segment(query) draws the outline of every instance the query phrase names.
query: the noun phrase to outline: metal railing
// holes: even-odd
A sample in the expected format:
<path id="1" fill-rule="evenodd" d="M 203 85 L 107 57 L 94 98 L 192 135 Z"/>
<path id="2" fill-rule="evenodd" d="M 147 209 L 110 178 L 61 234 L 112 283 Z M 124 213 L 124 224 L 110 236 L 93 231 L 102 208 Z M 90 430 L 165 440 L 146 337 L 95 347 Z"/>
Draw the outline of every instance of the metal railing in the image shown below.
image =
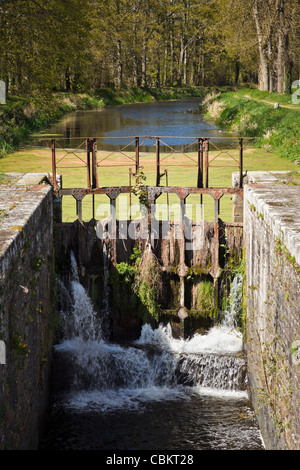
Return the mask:
<path id="1" fill-rule="evenodd" d="M 52 157 L 52 174 L 54 190 L 57 190 L 57 174 L 60 168 L 85 168 L 86 174 L 86 188 L 93 189 L 104 187 L 106 183 L 99 176 L 99 169 L 113 167 L 127 167 L 129 171 L 129 181 L 133 176 L 138 180 L 141 167 L 141 149 L 146 139 L 152 141 L 155 151 L 154 163 L 155 167 L 155 186 L 160 188 L 162 179 L 166 176 L 166 184 L 168 179 L 168 168 L 172 167 L 183 168 L 187 167 L 195 169 L 195 184 L 190 186 L 197 188 L 209 188 L 209 168 L 224 167 L 236 167 L 239 172 L 239 187 L 243 188 L 243 167 L 244 151 L 251 138 L 238 138 L 238 149 L 234 148 L 234 144 L 229 148 L 220 148 L 213 138 L 197 137 L 172 137 L 172 139 L 182 139 L 189 140 L 188 144 L 179 147 L 174 144 L 170 145 L 167 141 L 171 137 L 167 136 L 136 136 L 134 137 L 118 137 L 118 139 L 127 139 L 126 144 L 119 146 L 113 145 L 110 150 L 98 150 L 108 137 L 86 138 L 71 139 L 79 144 L 74 148 L 67 148 L 59 142 L 67 142 L 69 139 L 52 139 L 51 143 Z M 111 160 L 119 153 L 125 160 L 119 163 Z M 226 164 L 216 165 L 217 160 L 225 155 Z M 174 160 L 178 154 L 186 161 L 179 164 Z M 212 150 L 215 154 L 210 158 Z M 192 156 L 191 148 L 195 149 Z M 70 155 L 73 159 L 69 163 Z M 169 158 L 173 158 L 170 164 Z M 110 137 L 109 140 L 116 139 Z M 237 151 L 238 155 L 233 154 Z"/>

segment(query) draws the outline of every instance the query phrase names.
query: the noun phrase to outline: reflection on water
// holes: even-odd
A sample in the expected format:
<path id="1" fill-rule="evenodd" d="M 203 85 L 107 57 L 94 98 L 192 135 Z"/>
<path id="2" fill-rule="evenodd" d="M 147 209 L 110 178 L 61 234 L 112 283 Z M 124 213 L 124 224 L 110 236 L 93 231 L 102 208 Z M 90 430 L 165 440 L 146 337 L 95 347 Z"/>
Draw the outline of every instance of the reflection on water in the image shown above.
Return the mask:
<path id="1" fill-rule="evenodd" d="M 163 139 L 167 145 L 176 145 L 182 146 L 191 144 L 196 137 L 210 137 L 219 142 L 233 135 L 223 131 L 213 123 L 206 120 L 198 113 L 200 102 L 199 99 L 166 102 L 146 103 L 107 107 L 100 110 L 80 111 L 69 113 L 59 122 L 49 128 L 44 142 L 39 143 L 40 137 L 32 138 L 29 143 L 35 145 L 45 145 L 46 140 L 49 146 L 51 137 L 61 139 L 60 144 L 65 148 L 77 148 L 81 139 L 83 140 L 88 137 L 103 137 L 101 148 L 107 148 L 113 145 L 127 145 L 133 141 L 125 138 L 129 136 L 173 136 L 169 139 Z M 144 151 L 149 146 L 153 145 L 153 139 L 146 139 L 143 141 Z M 185 139 L 181 136 L 193 138 Z"/>

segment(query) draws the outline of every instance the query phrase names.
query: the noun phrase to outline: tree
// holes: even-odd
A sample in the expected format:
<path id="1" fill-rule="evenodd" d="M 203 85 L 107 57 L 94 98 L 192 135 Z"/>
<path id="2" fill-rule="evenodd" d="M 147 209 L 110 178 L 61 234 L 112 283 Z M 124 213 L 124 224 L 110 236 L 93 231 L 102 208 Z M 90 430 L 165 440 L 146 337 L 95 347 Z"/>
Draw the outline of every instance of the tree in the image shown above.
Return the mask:
<path id="1" fill-rule="evenodd" d="M 284 0 L 253 0 L 252 6 L 256 29 L 259 54 L 259 69 L 260 75 L 259 88 L 263 90 L 283 92 L 289 90 L 291 79 L 291 59 L 289 46 L 290 42 L 290 35 L 293 30 L 294 23 L 298 21 L 300 9 L 298 0 L 291 0 L 287 2 Z"/>
<path id="2" fill-rule="evenodd" d="M 300 65 L 299 58 L 299 26 L 300 0 L 153 0 L 37 0 L 0 0 L 0 79 L 5 80 L 9 93 L 30 94 L 60 90 L 72 91 L 91 90 L 108 86 L 148 86 L 155 87 L 179 85 L 235 84 L 258 80 L 259 89 L 283 92 L 289 90 L 291 82 L 298 77 Z"/>
<path id="3" fill-rule="evenodd" d="M 0 75 L 5 78 L 9 91 L 16 93 L 29 94 L 44 90 L 50 90 L 59 85 L 62 75 L 71 87 L 75 88 L 79 81 L 79 77 L 84 69 L 83 61 L 89 47 L 88 30 L 88 0 L 81 1 L 77 0 L 66 0 L 62 2 L 55 0 L 44 2 L 33 0 L 24 1 L 20 0 L 0 0 Z"/>

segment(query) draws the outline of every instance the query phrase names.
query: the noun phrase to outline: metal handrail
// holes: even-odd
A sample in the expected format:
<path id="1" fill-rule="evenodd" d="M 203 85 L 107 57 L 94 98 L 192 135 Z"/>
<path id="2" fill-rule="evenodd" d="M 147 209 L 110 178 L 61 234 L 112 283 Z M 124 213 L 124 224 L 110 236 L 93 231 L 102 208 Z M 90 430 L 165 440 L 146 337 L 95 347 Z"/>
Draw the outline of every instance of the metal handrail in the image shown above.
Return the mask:
<path id="1" fill-rule="evenodd" d="M 246 141 L 247 143 L 256 138 L 236 137 L 239 142 L 239 155 L 237 159 L 229 153 L 233 146 L 227 151 L 220 149 L 214 141 L 219 138 L 210 137 L 172 136 L 145 136 L 117 136 L 86 138 L 79 137 L 57 138 L 51 140 L 53 185 L 55 190 L 57 189 L 56 176 L 60 163 L 70 155 L 74 156 L 83 163 L 83 167 L 87 168 L 87 188 L 98 188 L 98 169 L 102 163 L 117 153 L 120 153 L 131 161 L 131 165 L 124 163 L 114 166 L 128 166 L 128 168 L 135 166 L 135 175 L 137 179 L 140 168 L 140 148 L 144 143 L 146 139 L 152 140 L 156 148 L 156 186 L 160 186 L 161 178 L 165 173 L 161 173 L 161 164 L 163 161 L 166 168 L 166 159 L 175 154 L 180 154 L 189 159 L 193 164 L 184 166 L 197 167 L 197 183 L 195 187 L 200 188 L 209 188 L 209 168 L 221 166 L 221 165 L 211 165 L 211 163 L 219 158 L 221 154 L 227 154 L 235 163 L 235 165 L 222 165 L 224 167 L 238 166 L 240 175 L 240 189 L 243 185 L 243 155 Z M 111 151 L 107 156 L 97 161 L 97 143 L 108 140 L 123 139 L 131 140 L 119 149 Z M 189 139 L 193 141 L 180 150 L 178 150 L 164 141 L 169 138 L 176 139 Z M 81 143 L 74 149 L 66 149 L 58 142 L 72 140 L 81 140 Z M 197 146 L 197 160 L 188 155 L 186 150 L 193 145 Z M 210 145 L 220 152 L 210 160 L 209 160 Z M 171 153 L 161 158 L 161 146 L 167 146 Z M 129 155 L 124 151 L 131 145 L 135 146 L 135 156 Z M 57 160 L 57 147 L 67 153 Z M 86 151 L 86 160 L 76 154 Z M 76 168 L 73 166 L 65 166 L 62 168 Z M 230 136 L 226 139 L 232 139 Z"/>

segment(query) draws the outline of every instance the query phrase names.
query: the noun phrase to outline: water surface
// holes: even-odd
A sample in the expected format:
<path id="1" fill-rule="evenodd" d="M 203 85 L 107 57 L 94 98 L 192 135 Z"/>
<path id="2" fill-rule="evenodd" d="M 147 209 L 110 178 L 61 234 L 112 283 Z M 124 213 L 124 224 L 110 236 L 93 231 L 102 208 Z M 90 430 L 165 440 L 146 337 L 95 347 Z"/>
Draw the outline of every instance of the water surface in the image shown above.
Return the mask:
<path id="1" fill-rule="evenodd" d="M 245 362 L 242 352 L 242 334 L 232 326 L 234 305 L 225 315 L 223 322 L 203 335 L 197 334 L 188 339 L 173 338 L 171 324 L 153 329 L 148 323 L 143 326 L 140 337 L 128 345 L 114 344 L 104 339 L 102 331 L 109 310 L 104 311 L 101 320 L 94 310 L 89 296 L 79 281 L 75 258 L 72 254 L 73 278 L 68 287 L 63 285 L 61 290 L 64 295 L 65 307 L 62 311 L 62 336 L 55 349 L 52 405 L 44 435 L 40 443 L 40 449 L 73 450 L 171 450 L 183 451 L 192 450 L 263 450 L 261 437 L 247 393 L 244 370 Z M 241 280 L 237 279 L 236 290 Z"/>
<path id="2" fill-rule="evenodd" d="M 106 148 L 111 145 L 127 145 L 133 140 L 129 137 L 142 136 L 148 136 L 155 137 L 160 136 L 169 137 L 163 141 L 170 145 L 188 145 L 197 137 L 207 137 L 215 139 L 219 143 L 233 135 L 222 130 L 212 122 L 206 120 L 199 112 L 200 100 L 196 99 L 186 100 L 135 104 L 106 107 L 99 110 L 79 111 L 68 113 L 64 118 L 44 132 L 45 140 L 49 144 L 51 137 L 56 138 L 64 147 L 77 148 L 81 141 L 88 137 L 102 137 L 99 142 L 102 141 L 102 148 Z M 153 145 L 153 139 L 146 139 L 141 141 L 144 147 Z M 30 143 L 38 144 L 39 137 L 35 137 Z"/>

